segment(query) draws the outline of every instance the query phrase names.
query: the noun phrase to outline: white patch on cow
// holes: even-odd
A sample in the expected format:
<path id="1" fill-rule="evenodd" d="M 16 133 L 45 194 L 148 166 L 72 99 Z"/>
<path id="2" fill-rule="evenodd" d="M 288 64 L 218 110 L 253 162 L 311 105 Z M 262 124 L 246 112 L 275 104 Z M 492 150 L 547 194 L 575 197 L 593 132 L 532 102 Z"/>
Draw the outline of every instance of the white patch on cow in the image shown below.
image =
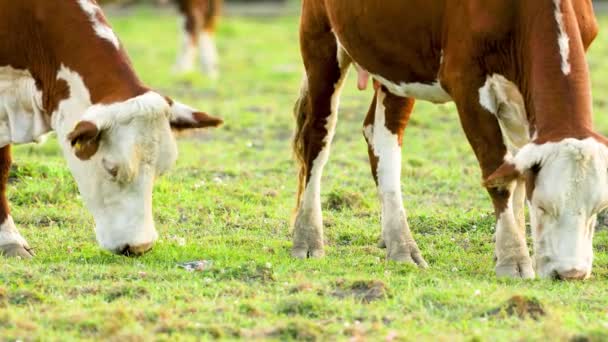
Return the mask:
<path id="1" fill-rule="evenodd" d="M 401 151 L 398 141 L 398 136 L 390 131 L 386 126 L 386 116 L 384 102 L 386 95 L 382 90 L 377 91 L 377 101 L 373 131 L 372 145 L 374 154 L 378 159 L 377 173 L 378 175 L 378 189 L 382 197 L 390 195 L 401 202 L 400 189 Z M 400 195 L 395 197 L 393 193 L 397 193 Z"/>
<path id="2" fill-rule="evenodd" d="M 97 240 L 103 248 L 117 252 L 127 246 L 138 246 L 153 242 L 157 237 L 152 215 L 152 188 L 154 180 L 176 157 L 175 141 L 170 131 L 168 116 L 170 108 L 168 103 L 159 95 L 152 92 L 121 102 L 105 105 L 92 105 L 89 91 L 78 73 L 62 66 L 56 78 L 66 81 L 70 89 L 70 97 L 61 101 L 53 117 L 53 124 L 68 164 L 77 182 L 82 197 L 95 219 Z M 89 160 L 83 161 L 75 157 L 73 149 L 66 137 L 80 119 L 94 122 L 102 131 L 98 152 Z M 111 175 L 106 168 L 108 164 L 119 166 L 117 176 Z"/>
<path id="3" fill-rule="evenodd" d="M 15 244 L 28 248 L 29 248 L 27 241 L 22 237 L 18 231 L 12 218 L 9 214 L 8 216 L 0 226 L 0 246 L 4 246 L 8 245 Z"/>
<path id="4" fill-rule="evenodd" d="M 199 41 L 199 46 L 201 66 L 203 72 L 207 75 L 212 78 L 217 78 L 219 74 L 219 66 L 218 68 L 219 60 L 218 53 L 214 39 L 211 33 L 206 31 L 203 31 L 200 36 Z"/>
<path id="5" fill-rule="evenodd" d="M 485 84 L 479 90 L 479 99 L 481 106 L 489 112 L 495 115 L 498 120 L 506 147 L 510 153 L 514 154 L 530 141 L 530 130 L 526 112 L 524 99 L 516 85 L 501 75 L 495 74 L 487 77 Z"/>
<path id="6" fill-rule="evenodd" d="M 402 82 L 398 84 L 394 83 L 379 75 L 371 74 L 372 77 L 383 85 L 393 94 L 402 97 L 407 97 L 427 101 L 434 103 L 444 103 L 452 101 L 451 96 L 444 90 L 439 81 L 436 81 L 432 84 L 427 84 L 416 82 Z"/>
<path id="7" fill-rule="evenodd" d="M 527 145 L 514 157 L 513 162 L 520 173 L 536 165 L 540 166 L 533 193 L 529 202 L 535 249 L 535 258 L 538 274 L 544 277 L 551 277 L 555 271 L 561 275 L 574 273 L 586 276 L 590 274 L 593 260 L 593 252 L 592 241 L 596 214 L 608 205 L 608 148 L 593 138 L 578 140 L 570 138 L 562 141 L 538 145 L 531 143 Z"/>
<path id="8" fill-rule="evenodd" d="M 78 0 L 78 3 L 85 13 L 88 15 L 89 19 L 93 25 L 93 29 L 98 36 L 110 42 L 118 49 L 120 48 L 120 42 L 118 38 L 110 27 L 106 24 L 100 21 L 98 18 L 99 15 L 102 15 L 102 11 L 100 7 L 92 1 L 88 0 Z"/>
<path id="9" fill-rule="evenodd" d="M 562 63 L 561 68 L 564 75 L 569 75 L 571 71 L 571 66 L 569 62 L 570 46 L 569 44 L 570 40 L 565 28 L 564 17 L 563 13 L 561 9 L 561 0 L 553 0 L 555 6 L 555 10 L 554 14 L 558 27 L 558 44 L 560 52 L 561 58 Z"/>
<path id="10" fill-rule="evenodd" d="M 42 105 L 42 92 L 37 89 L 35 81 L 30 72 L 26 70 L 15 69 L 9 66 L 0 67 L 0 147 L 13 143 L 18 144 L 34 142 L 40 142 L 43 138 L 45 134 L 51 130 L 49 116 L 45 114 Z"/>

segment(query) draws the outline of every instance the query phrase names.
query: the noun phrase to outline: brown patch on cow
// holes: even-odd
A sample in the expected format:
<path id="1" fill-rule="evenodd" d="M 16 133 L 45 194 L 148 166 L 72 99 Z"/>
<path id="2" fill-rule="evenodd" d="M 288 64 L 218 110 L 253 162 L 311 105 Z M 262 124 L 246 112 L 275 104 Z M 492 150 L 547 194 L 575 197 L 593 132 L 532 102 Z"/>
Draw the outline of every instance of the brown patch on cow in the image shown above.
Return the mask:
<path id="1" fill-rule="evenodd" d="M 526 186 L 526 193 L 527 199 L 531 201 L 532 199 L 535 188 L 537 176 L 540 171 L 540 165 L 537 164 L 528 170 L 527 169 L 524 173 L 525 182 Z"/>
<path id="2" fill-rule="evenodd" d="M 77 157 L 82 160 L 88 160 L 96 153 L 99 147 L 100 132 L 97 126 L 93 123 L 89 121 L 80 121 L 76 126 L 72 132 L 68 134 L 67 138 L 74 150 Z"/>
<path id="3" fill-rule="evenodd" d="M 351 283 L 347 283 L 343 279 L 336 282 L 334 291 L 330 292 L 332 296 L 342 299 L 347 298 L 353 298 L 362 302 L 363 303 L 369 303 L 373 301 L 384 299 L 390 297 L 388 287 L 382 281 L 376 280 L 355 281 Z"/>
<path id="4" fill-rule="evenodd" d="M 223 124 L 223 119 L 215 117 L 203 112 L 195 112 L 190 119 L 186 119 L 180 118 L 171 121 L 171 128 L 177 131 L 200 128 L 213 127 L 217 127 Z"/>
<path id="5" fill-rule="evenodd" d="M 10 213 L 10 209 L 6 195 L 6 189 L 9 178 L 10 170 L 12 161 L 11 150 L 11 145 L 6 145 L 0 149 L 0 224 L 4 223 L 4 222 Z"/>
<path id="6" fill-rule="evenodd" d="M 397 135 L 399 146 L 402 146 L 404 131 L 406 129 L 409 119 L 414 108 L 415 100 L 410 98 L 405 98 L 393 95 L 383 86 L 382 89 L 386 96 L 383 102 L 385 110 L 385 126 L 391 133 Z"/>
<path id="7" fill-rule="evenodd" d="M 538 320 L 547 314 L 543 306 L 538 299 L 534 298 L 517 295 L 511 298 L 500 306 L 483 314 L 486 317 L 497 317 L 501 318 L 512 317 L 517 317 L 521 319 L 530 318 L 534 320 Z"/>

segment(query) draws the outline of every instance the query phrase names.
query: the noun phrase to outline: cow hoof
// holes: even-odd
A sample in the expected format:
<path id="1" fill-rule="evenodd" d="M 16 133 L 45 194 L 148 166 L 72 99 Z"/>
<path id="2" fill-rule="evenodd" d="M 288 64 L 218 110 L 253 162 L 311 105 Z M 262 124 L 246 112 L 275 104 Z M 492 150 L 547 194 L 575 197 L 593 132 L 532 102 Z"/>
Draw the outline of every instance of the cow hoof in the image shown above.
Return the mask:
<path id="1" fill-rule="evenodd" d="M 379 243 L 378 241 L 377 247 L 382 249 L 386 249 L 386 247 L 387 247 L 385 242 L 383 238 L 380 238 Z"/>
<path id="2" fill-rule="evenodd" d="M 387 259 L 393 261 L 400 263 L 408 263 L 416 265 L 422 269 L 428 268 L 428 263 L 424 259 L 421 254 L 419 249 L 415 243 L 411 244 L 401 243 L 394 243 L 387 251 Z"/>
<path id="3" fill-rule="evenodd" d="M 497 265 L 495 269 L 497 277 L 502 278 L 525 279 L 531 279 L 535 278 L 535 272 L 533 268 L 532 264 L 530 260 L 525 260 L 525 261 L 509 264 Z"/>
<path id="4" fill-rule="evenodd" d="M 299 259 L 314 258 L 321 258 L 325 256 L 325 253 L 323 248 L 318 248 L 298 247 L 293 247 L 291 253 L 292 257 Z"/>
<path id="5" fill-rule="evenodd" d="M 8 257 L 13 257 L 25 259 L 29 259 L 35 256 L 32 249 L 23 246 L 19 244 L 9 244 L 7 245 L 0 246 L 0 255 Z"/>

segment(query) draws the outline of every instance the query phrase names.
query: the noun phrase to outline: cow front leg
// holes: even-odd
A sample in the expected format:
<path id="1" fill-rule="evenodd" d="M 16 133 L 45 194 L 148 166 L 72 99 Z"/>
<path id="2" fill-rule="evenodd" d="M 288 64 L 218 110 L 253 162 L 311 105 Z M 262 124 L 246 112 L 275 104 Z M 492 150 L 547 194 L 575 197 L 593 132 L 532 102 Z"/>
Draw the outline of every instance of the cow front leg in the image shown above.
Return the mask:
<path id="1" fill-rule="evenodd" d="M 466 79 L 459 78 L 446 82 L 451 89 L 451 94 L 457 105 L 462 126 L 480 164 L 483 179 L 487 180 L 503 163 L 505 159 L 509 157 L 506 144 L 496 115 L 488 110 L 487 99 L 482 99 L 480 90 L 485 82 L 485 77 L 481 75 L 476 75 L 475 70 L 472 66 Z M 508 184 L 492 184 L 486 183 L 487 190 L 492 200 L 496 217 L 495 253 L 496 261 L 495 274 L 500 277 L 525 278 L 534 278 L 534 272 L 526 240 L 524 213 L 525 185 L 523 180 L 515 180 Z M 471 85 L 471 88 L 462 85 Z"/>
<path id="2" fill-rule="evenodd" d="M 495 268 L 497 276 L 501 277 L 522 278 L 534 278 L 535 275 L 526 240 L 526 234 L 524 210 L 525 194 L 525 181 L 521 180 L 515 180 L 511 184 L 498 188 L 490 188 L 489 191 L 499 206 L 496 211 L 501 211 L 497 216 L 495 247 L 496 266 Z"/>
<path id="3" fill-rule="evenodd" d="M 0 225 L 0 254 L 9 257 L 14 257 L 31 258 L 33 253 L 25 239 L 19 233 L 10 214 L 8 202 L 6 196 L 6 190 L 11 162 L 11 154 L 10 145 L 0 148 L 0 221 L 2 222 Z"/>
<path id="4" fill-rule="evenodd" d="M 402 200 L 400 176 L 401 172 L 401 150 L 403 134 L 413 108 L 414 103 L 413 99 L 398 97 L 386 92 L 384 88 L 377 89 L 376 95 L 364 124 L 364 133 L 368 146 L 371 170 L 377 185 L 378 194 L 381 204 L 382 246 L 387 248 L 387 258 L 393 261 L 414 263 L 422 267 L 427 267 L 427 263 L 422 256 L 410 230 Z"/>

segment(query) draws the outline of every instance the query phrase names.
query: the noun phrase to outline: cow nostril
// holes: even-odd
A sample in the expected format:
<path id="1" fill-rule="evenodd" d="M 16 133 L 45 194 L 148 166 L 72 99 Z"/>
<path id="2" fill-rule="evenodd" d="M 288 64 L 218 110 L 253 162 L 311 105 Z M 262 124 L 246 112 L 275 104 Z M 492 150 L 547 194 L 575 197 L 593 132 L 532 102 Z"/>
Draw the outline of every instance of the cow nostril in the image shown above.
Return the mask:
<path id="1" fill-rule="evenodd" d="M 563 272 L 557 272 L 559 279 L 568 281 L 573 280 L 584 280 L 587 276 L 587 272 L 585 271 L 574 269 L 573 269 Z"/>

